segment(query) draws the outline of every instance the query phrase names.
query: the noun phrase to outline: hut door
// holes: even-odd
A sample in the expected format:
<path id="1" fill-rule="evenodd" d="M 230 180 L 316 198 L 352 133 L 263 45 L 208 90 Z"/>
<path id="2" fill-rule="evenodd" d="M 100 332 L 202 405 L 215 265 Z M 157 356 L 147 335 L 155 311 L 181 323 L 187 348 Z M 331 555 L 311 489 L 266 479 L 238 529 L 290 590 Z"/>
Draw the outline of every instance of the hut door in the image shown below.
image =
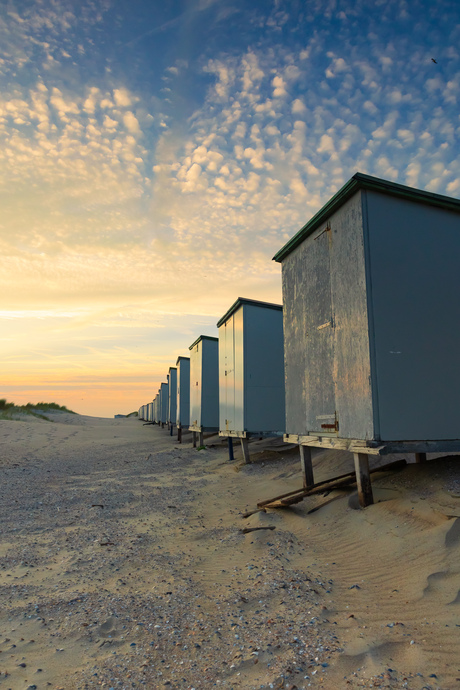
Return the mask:
<path id="1" fill-rule="evenodd" d="M 202 377 L 202 354 L 200 351 L 200 344 L 202 347 L 202 343 L 198 343 L 193 349 L 190 359 L 190 426 L 201 427 L 202 388 L 201 389 Z"/>
<path id="2" fill-rule="evenodd" d="M 225 324 L 225 411 L 224 428 L 229 431 L 235 431 L 235 426 L 235 360 L 234 353 L 234 316 L 232 315 Z"/>
<path id="3" fill-rule="evenodd" d="M 330 253 L 331 231 L 327 228 L 311 239 L 307 258 L 307 274 L 306 279 L 309 297 L 307 305 L 306 322 L 307 335 L 306 340 L 307 353 L 306 370 L 306 410 L 307 428 L 309 432 L 325 434 L 337 432 L 334 374 L 334 327 L 332 306 Z"/>

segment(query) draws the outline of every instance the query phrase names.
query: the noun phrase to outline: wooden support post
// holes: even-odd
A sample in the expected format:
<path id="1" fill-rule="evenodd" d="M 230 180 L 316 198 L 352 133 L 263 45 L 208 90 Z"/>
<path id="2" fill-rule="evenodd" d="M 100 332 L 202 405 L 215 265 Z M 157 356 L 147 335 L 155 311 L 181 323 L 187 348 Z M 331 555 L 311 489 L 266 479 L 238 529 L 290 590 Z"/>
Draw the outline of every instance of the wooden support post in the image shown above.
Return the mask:
<path id="1" fill-rule="evenodd" d="M 244 460 L 246 464 L 249 464 L 250 462 L 249 450 L 248 443 L 248 438 L 241 438 L 241 444 L 243 455 Z"/>
<path id="2" fill-rule="evenodd" d="M 354 453 L 355 470 L 357 483 L 359 500 L 361 507 L 366 507 L 374 503 L 369 470 L 369 462 L 368 455 L 363 453 Z"/>
<path id="3" fill-rule="evenodd" d="M 174 426 L 171 422 L 170 429 L 170 436 L 173 436 L 173 428 Z"/>
<path id="4" fill-rule="evenodd" d="M 199 433 L 199 445 L 200 447 L 204 445 L 204 432 L 201 430 Z"/>
<path id="5" fill-rule="evenodd" d="M 196 448 L 197 444 L 197 438 L 196 440 L 197 435 L 195 431 L 192 431 L 192 438 L 193 448 Z"/>
<path id="6" fill-rule="evenodd" d="M 415 453 L 415 459 L 416 463 L 420 463 L 425 462 L 427 458 L 427 454 L 425 453 Z"/>
<path id="7" fill-rule="evenodd" d="M 179 425 L 178 424 L 177 431 L 177 437 L 178 443 L 182 443 L 182 427 Z"/>
<path id="8" fill-rule="evenodd" d="M 312 463 L 312 452 L 311 447 L 307 446 L 299 445 L 300 459 L 301 463 L 303 482 L 303 486 L 305 490 L 314 486 L 313 470 Z"/>
<path id="9" fill-rule="evenodd" d="M 164 422 L 161 423 L 161 428 L 164 428 Z"/>
<path id="10" fill-rule="evenodd" d="M 228 439 L 229 460 L 230 461 L 234 460 L 233 441 L 232 437 L 229 436 Z"/>

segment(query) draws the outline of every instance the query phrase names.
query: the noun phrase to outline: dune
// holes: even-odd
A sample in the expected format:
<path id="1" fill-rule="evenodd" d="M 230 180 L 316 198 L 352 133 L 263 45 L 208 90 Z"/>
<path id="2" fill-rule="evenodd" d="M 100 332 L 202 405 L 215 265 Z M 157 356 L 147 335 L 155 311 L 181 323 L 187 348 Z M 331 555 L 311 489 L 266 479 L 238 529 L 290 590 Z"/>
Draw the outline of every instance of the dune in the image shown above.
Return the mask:
<path id="1" fill-rule="evenodd" d="M 238 447 L 235 462 L 229 462 L 226 445 L 217 435 L 206 439 L 206 450 L 193 449 L 188 434 L 181 445 L 159 426 L 144 426 L 137 418 L 103 419 L 53 412 L 53 424 L 34 418 L 21 421 L 0 421 L 1 452 L 0 685 L 6 688 L 216 688 L 341 688 L 380 687 L 443 690 L 459 687 L 460 491 L 457 457 L 442 457 L 373 478 L 375 505 L 360 511 L 354 489 L 311 496 L 288 509 L 259 511 L 244 519 L 242 515 L 255 509 L 257 502 L 301 486 L 298 450 L 273 439 L 252 442 L 250 465 L 244 465 Z M 326 453 L 314 457 L 316 481 L 351 470 L 352 458 L 346 453 Z"/>

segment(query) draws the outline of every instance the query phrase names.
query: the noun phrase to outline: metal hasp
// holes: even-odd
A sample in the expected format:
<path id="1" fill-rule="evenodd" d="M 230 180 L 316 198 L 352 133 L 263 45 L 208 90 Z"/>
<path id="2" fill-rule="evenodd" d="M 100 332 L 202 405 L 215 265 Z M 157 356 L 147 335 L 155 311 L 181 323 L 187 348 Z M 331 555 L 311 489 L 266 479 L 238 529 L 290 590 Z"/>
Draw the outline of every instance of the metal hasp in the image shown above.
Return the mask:
<path id="1" fill-rule="evenodd" d="M 414 452 L 421 462 L 426 452 L 460 451 L 460 426 L 458 414 L 460 323 L 457 304 L 460 291 L 460 200 L 415 189 L 358 173 L 273 257 L 282 265 L 286 392 L 286 440 L 309 446 L 347 449 L 355 454 L 357 479 L 362 505 L 372 503 L 372 497 L 368 469 L 361 455 Z"/>
<path id="2" fill-rule="evenodd" d="M 239 297 L 217 324 L 219 336 L 219 436 L 240 438 L 245 462 L 249 462 L 248 438 L 252 435 L 259 436 L 280 436 L 284 434 L 285 428 L 284 350 L 283 341 L 283 309 L 281 305 L 252 300 Z"/>
<path id="3" fill-rule="evenodd" d="M 219 431 L 219 386 L 218 363 L 218 338 L 202 335 L 189 347 L 190 353 L 190 424 L 189 428 L 193 433 L 193 446 L 196 447 L 198 434 L 199 446 L 203 445 L 204 432 Z"/>
<path id="4" fill-rule="evenodd" d="M 177 388 L 176 409 L 177 439 L 179 443 L 182 443 L 182 431 L 188 429 L 190 424 L 190 358 L 179 356 L 176 362 L 177 372 Z"/>
<path id="5" fill-rule="evenodd" d="M 168 420 L 169 395 L 169 383 L 161 383 L 160 390 L 161 388 L 161 403 L 160 418 L 161 426 L 164 427 Z"/>
<path id="6" fill-rule="evenodd" d="M 170 367 L 168 377 L 169 385 L 168 408 L 168 421 L 170 429 L 171 436 L 173 432 L 173 428 L 176 423 L 177 407 L 177 367 Z"/>

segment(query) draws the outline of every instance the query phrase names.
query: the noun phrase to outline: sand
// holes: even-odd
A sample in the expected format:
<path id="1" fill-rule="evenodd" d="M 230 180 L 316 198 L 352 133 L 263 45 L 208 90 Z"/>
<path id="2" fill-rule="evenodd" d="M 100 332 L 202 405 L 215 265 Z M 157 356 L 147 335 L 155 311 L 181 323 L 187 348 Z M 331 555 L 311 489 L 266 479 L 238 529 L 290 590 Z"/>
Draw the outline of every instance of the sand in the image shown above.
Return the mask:
<path id="1" fill-rule="evenodd" d="M 287 510 L 259 512 L 244 520 L 242 514 L 261 500 L 297 488 L 301 483 L 298 451 L 279 441 L 268 440 L 251 443 L 252 464 L 243 466 L 239 447 L 234 462 L 228 462 L 226 444 L 216 436 L 206 439 L 207 450 L 193 450 L 188 436 L 182 445 L 157 426 L 145 426 L 135 418 L 109 420 L 54 412 L 52 420 L 0 421 L 1 525 L 0 558 L 0 688 L 215 688 L 346 688 L 373 687 L 450 689 L 460 687 L 460 558 L 460 478 L 457 458 L 442 458 L 373 479 L 376 504 L 360 511 L 353 491 L 314 496 Z M 314 460 L 316 481 L 348 470 L 352 465 L 350 455 L 328 453 Z M 242 534 L 242 527 L 276 527 Z"/>

